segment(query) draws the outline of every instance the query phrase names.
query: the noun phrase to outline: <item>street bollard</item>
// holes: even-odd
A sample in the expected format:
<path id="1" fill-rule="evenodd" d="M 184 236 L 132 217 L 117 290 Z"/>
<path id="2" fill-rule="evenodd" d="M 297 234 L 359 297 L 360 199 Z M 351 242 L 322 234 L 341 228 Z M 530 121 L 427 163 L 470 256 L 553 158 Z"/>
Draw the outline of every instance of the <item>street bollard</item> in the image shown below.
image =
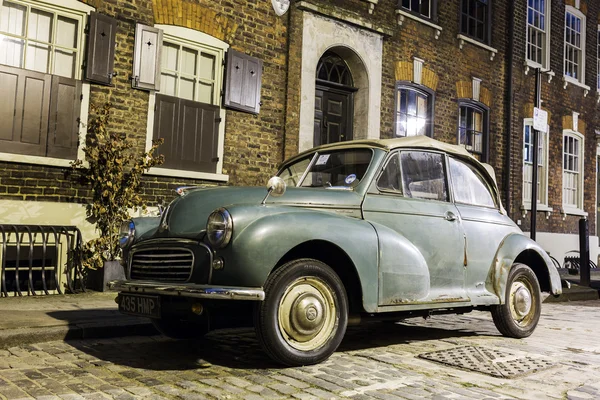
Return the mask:
<path id="1" fill-rule="evenodd" d="M 589 250 L 589 226 L 587 218 L 581 218 L 579 221 L 579 234 L 580 256 L 580 285 L 585 286 L 590 286 L 590 273 Z"/>

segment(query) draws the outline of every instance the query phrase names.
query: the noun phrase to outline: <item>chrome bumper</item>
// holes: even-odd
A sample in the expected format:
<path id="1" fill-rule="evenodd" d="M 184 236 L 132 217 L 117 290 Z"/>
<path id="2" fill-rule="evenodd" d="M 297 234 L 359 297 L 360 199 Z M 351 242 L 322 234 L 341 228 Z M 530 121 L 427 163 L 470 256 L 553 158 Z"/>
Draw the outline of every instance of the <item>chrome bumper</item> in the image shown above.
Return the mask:
<path id="1" fill-rule="evenodd" d="M 217 286 L 186 283 L 182 284 L 174 284 L 160 283 L 152 281 L 129 281 L 120 280 L 108 282 L 108 287 L 113 290 L 129 293 L 146 294 L 152 294 L 170 296 L 175 296 L 210 299 L 233 300 L 264 300 L 265 294 L 263 288 L 233 287 L 223 287 Z"/>

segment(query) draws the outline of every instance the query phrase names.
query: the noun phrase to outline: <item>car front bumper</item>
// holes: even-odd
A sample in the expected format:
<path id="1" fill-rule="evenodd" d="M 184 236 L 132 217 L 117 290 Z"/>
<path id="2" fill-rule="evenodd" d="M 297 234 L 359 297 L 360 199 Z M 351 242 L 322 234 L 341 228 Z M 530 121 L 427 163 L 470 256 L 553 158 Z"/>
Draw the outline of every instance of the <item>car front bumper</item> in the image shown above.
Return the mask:
<path id="1" fill-rule="evenodd" d="M 168 296 L 174 296 L 221 300 L 247 300 L 262 301 L 266 297 L 263 288 L 235 287 L 228 287 L 187 283 L 177 284 L 172 284 L 150 281 L 117 280 L 107 283 L 110 289 L 126 293 L 139 294 L 150 294 Z"/>

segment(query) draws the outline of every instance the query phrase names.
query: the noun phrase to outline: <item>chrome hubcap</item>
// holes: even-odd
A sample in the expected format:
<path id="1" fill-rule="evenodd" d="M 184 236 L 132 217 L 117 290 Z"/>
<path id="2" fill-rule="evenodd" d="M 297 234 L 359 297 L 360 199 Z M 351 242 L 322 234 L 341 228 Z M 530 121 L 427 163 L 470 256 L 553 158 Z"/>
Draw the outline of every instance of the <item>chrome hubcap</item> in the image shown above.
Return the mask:
<path id="1" fill-rule="evenodd" d="M 530 287 L 524 282 L 520 281 L 512 282 L 510 293 L 510 307 L 512 316 L 515 321 L 522 326 L 526 326 L 533 317 L 535 311 Z"/>
<path id="2" fill-rule="evenodd" d="M 278 318 L 284 340 L 294 348 L 305 351 L 317 349 L 327 342 L 336 330 L 338 321 L 334 296 L 328 285 L 320 279 L 315 277 L 309 277 L 296 280 L 289 286 L 283 295 L 279 305 Z"/>

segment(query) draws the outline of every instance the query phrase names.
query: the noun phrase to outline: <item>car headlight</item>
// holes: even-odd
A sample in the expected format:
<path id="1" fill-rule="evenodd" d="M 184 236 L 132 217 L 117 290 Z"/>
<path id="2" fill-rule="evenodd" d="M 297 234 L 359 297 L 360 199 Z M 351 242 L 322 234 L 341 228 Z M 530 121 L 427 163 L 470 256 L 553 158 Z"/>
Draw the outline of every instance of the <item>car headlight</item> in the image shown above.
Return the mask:
<path id="1" fill-rule="evenodd" d="M 135 223 L 131 220 L 126 220 L 121 223 L 119 234 L 119 246 L 124 249 L 130 246 L 133 242 L 135 235 Z"/>
<path id="2" fill-rule="evenodd" d="M 233 225 L 232 219 L 230 213 L 224 208 L 219 208 L 211 213 L 209 217 L 208 217 L 206 230 L 208 239 L 211 245 L 216 248 L 223 248 L 229 243 L 232 235 Z"/>

